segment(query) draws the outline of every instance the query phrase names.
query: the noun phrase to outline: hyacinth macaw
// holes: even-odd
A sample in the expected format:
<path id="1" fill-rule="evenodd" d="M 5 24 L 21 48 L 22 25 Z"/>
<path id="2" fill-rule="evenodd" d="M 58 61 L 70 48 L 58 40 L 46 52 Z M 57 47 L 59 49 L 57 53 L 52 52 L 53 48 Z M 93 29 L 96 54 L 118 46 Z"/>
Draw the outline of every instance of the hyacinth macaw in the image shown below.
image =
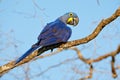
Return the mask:
<path id="1" fill-rule="evenodd" d="M 79 20 L 79 19 L 76 13 L 70 12 L 68 13 L 67 13 L 62 16 L 58 18 L 54 21 L 50 23 L 47 24 L 42 31 L 38 37 L 38 42 L 31 47 L 28 51 L 19 58 L 16 60 L 16 64 L 23 60 L 25 58 L 33 52 L 41 47 L 43 47 L 59 43 L 63 42 L 67 42 L 70 37 L 72 32 L 71 28 L 68 27 L 67 24 L 75 26 L 78 24 Z"/>

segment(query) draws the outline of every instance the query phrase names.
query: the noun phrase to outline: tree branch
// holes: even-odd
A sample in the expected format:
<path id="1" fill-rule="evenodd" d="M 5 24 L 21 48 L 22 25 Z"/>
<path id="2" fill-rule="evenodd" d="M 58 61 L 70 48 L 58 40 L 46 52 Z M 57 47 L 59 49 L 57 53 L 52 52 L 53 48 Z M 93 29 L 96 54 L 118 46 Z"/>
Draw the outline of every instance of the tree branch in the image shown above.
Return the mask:
<path id="1" fill-rule="evenodd" d="M 39 55 L 48 50 L 56 48 L 63 48 L 64 49 L 69 48 L 73 46 L 78 46 L 76 45 L 84 44 L 92 40 L 97 36 L 98 36 L 98 35 L 106 25 L 110 23 L 120 16 L 120 8 L 118 8 L 113 15 L 106 19 L 104 19 L 100 22 L 96 28 L 92 33 L 93 34 L 91 34 L 84 38 L 72 41 L 66 42 L 68 43 L 64 43 L 60 44 L 62 43 L 58 44 L 49 46 L 43 47 L 37 50 L 23 60 L 19 63 L 16 65 L 15 66 L 15 61 L 12 61 L 2 66 L 0 66 L 0 76 L 1 76 L 10 70 L 18 66 L 28 62 L 34 58 L 35 57 Z M 95 62 L 100 61 L 98 59 L 96 60 L 93 61 Z"/>
<path id="2" fill-rule="evenodd" d="M 98 62 L 109 57 L 112 57 L 111 63 L 111 67 L 112 77 L 114 78 L 118 77 L 117 76 L 116 70 L 114 66 L 115 61 L 115 57 L 119 52 L 120 54 L 120 44 L 117 49 L 114 51 L 101 56 L 95 59 L 87 59 L 83 57 L 81 52 L 79 52 L 81 51 L 74 47 L 70 49 L 72 49 L 75 50 L 78 55 L 79 59 L 82 60 L 82 61 L 90 66 L 89 71 L 89 75 L 85 77 L 80 79 L 80 80 L 84 80 L 90 78 L 92 78 L 93 68 L 92 63 Z"/>

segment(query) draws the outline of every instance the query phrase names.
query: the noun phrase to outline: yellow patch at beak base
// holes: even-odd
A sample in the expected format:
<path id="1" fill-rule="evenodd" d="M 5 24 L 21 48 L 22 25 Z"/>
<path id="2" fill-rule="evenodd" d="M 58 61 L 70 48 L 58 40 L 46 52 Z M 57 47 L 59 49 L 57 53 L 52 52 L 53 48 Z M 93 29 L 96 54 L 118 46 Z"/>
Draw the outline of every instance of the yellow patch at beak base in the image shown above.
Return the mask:
<path id="1" fill-rule="evenodd" d="M 73 22 L 73 18 L 71 16 L 67 21 L 67 23 L 69 23 Z"/>

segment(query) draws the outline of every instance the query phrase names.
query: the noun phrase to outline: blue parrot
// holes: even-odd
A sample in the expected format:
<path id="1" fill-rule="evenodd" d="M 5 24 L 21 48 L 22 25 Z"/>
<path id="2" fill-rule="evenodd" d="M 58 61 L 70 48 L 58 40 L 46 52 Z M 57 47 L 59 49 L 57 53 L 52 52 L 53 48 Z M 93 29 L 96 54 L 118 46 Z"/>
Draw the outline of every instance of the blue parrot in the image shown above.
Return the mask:
<path id="1" fill-rule="evenodd" d="M 57 44 L 63 42 L 67 42 L 70 37 L 72 32 L 71 28 L 68 27 L 67 24 L 75 26 L 78 24 L 79 20 L 79 19 L 76 13 L 72 12 L 69 12 L 67 13 L 62 16 L 58 18 L 54 21 L 47 24 L 41 32 L 39 36 L 38 37 L 38 42 L 36 44 L 32 45 L 32 47 L 24 54 L 19 58 L 17 59 L 15 63 L 17 64 L 18 63 L 21 61 L 33 52 L 41 47 L 49 46 L 50 45 Z"/>

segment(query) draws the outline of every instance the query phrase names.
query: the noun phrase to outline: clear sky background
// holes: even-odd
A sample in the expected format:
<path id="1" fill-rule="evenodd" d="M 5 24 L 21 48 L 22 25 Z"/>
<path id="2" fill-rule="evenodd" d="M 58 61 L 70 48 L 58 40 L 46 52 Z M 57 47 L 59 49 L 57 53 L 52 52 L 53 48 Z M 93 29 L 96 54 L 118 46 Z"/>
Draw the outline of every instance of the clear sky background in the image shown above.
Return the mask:
<path id="1" fill-rule="evenodd" d="M 75 27 L 69 26 L 71 27 L 73 32 L 71 37 L 68 41 L 79 39 L 84 37 L 90 34 L 95 28 L 101 20 L 106 18 L 112 15 L 119 6 L 120 8 L 120 0 L 0 0 L 0 65 L 2 65 L 12 60 L 14 60 L 20 56 L 27 50 L 31 47 L 31 45 L 35 43 L 40 32 L 44 27 L 46 24 L 53 21 L 60 16 L 66 13 L 67 12 L 72 12 L 70 11 L 77 13 L 80 19 L 80 21 L 77 27 Z M 70 58 L 77 57 L 77 55 L 74 51 L 70 50 L 65 50 L 59 54 L 49 57 L 43 59 L 39 59 L 35 61 L 29 63 L 29 74 L 30 80 L 77 80 L 81 77 L 86 76 L 89 68 L 89 66 L 85 64 L 81 61 L 79 59 L 68 62 L 67 63 L 49 70 L 43 74 L 38 76 L 35 76 L 45 70 L 49 67 L 53 65 L 55 65 L 65 60 Z M 118 18 L 110 24 L 99 34 L 97 38 L 86 44 L 81 45 L 77 47 L 82 51 L 83 55 L 87 58 L 95 58 L 108 52 L 115 50 L 120 43 L 120 18 Z M 94 64 L 95 70 L 92 80 L 115 80 L 111 77 L 111 73 L 110 62 L 111 58 L 102 61 Z M 28 65 L 27 64 L 16 68 L 12 70 L 8 73 L 3 76 L 0 80 L 25 80 L 25 76 L 24 67 Z M 119 60 L 120 55 L 119 54 L 116 58 L 116 66 L 120 64 L 120 62 L 119 64 L 120 58 Z M 75 73 L 74 68 L 78 69 L 79 71 L 84 72 L 83 74 Z M 118 78 L 116 79 L 120 79 L 120 70 L 117 70 L 118 74 Z M 48 53 L 50 52 L 49 50 Z"/>

